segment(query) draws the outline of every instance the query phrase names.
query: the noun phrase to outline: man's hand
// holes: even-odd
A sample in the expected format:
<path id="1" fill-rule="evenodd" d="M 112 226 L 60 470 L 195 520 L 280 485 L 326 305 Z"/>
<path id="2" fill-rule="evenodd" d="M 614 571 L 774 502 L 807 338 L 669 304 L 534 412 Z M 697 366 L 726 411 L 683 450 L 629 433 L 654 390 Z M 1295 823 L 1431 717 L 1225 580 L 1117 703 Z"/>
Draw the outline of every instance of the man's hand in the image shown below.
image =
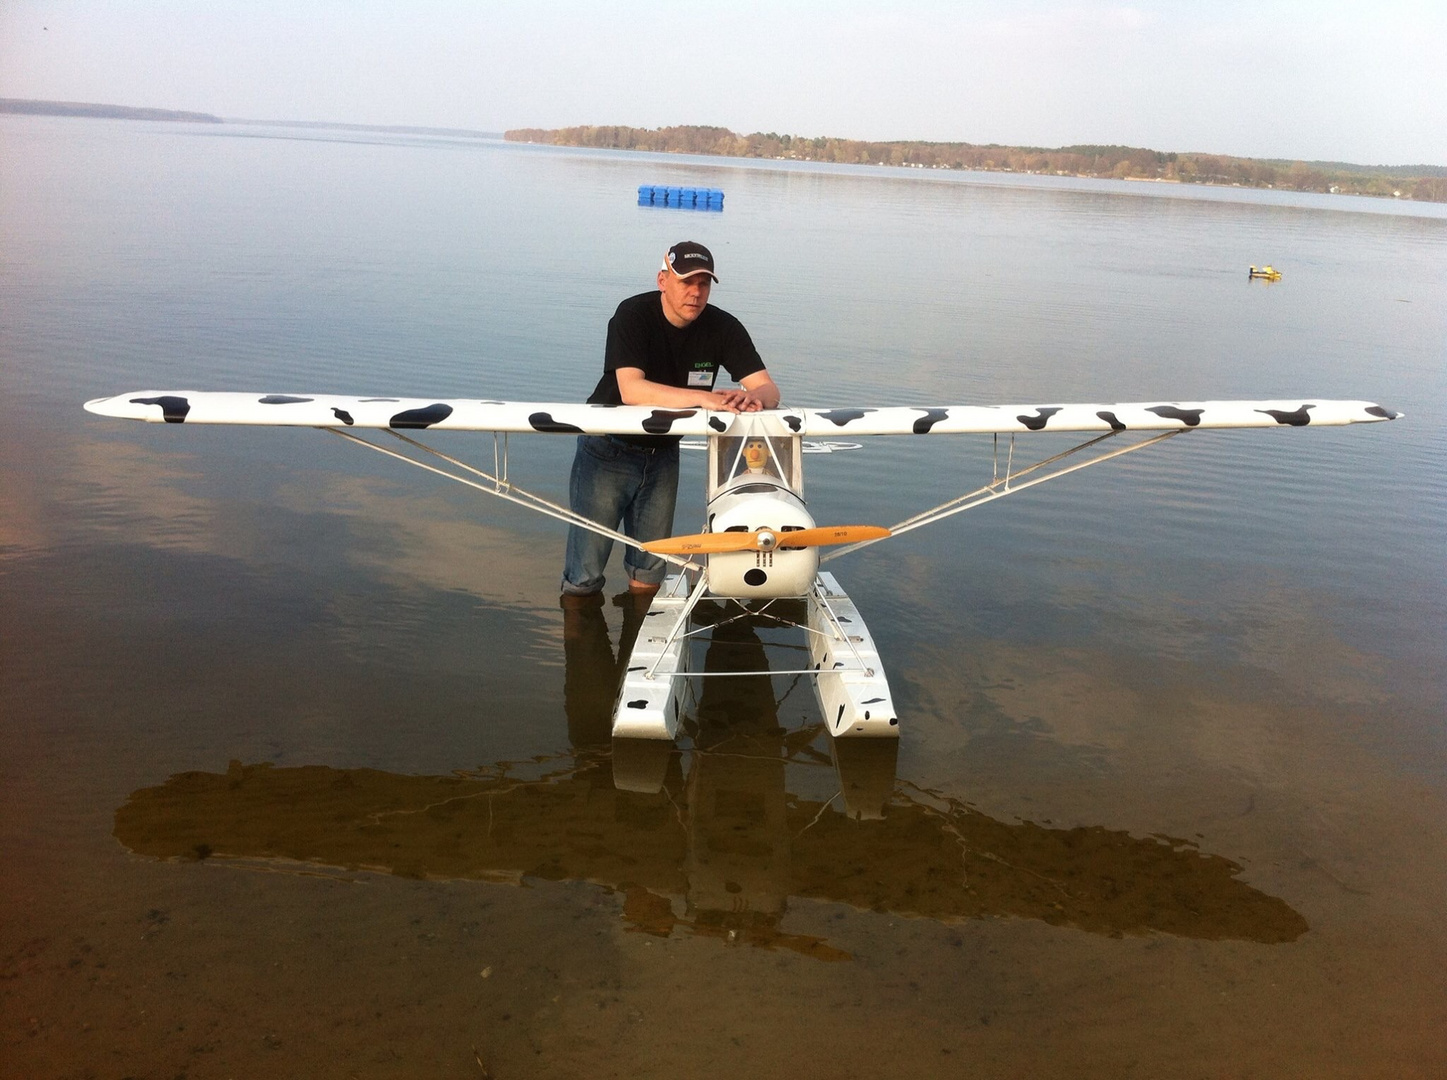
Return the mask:
<path id="1" fill-rule="evenodd" d="M 778 388 L 767 371 L 758 371 L 741 380 L 742 392 L 742 400 L 740 404 L 740 411 L 751 412 L 779 407 L 781 395 Z"/>
<path id="2" fill-rule="evenodd" d="M 715 391 L 712 395 L 716 403 L 712 407 L 718 410 L 737 413 L 759 411 L 765 407 L 760 398 L 748 391 L 740 389 L 731 389 L 720 391 Z"/>

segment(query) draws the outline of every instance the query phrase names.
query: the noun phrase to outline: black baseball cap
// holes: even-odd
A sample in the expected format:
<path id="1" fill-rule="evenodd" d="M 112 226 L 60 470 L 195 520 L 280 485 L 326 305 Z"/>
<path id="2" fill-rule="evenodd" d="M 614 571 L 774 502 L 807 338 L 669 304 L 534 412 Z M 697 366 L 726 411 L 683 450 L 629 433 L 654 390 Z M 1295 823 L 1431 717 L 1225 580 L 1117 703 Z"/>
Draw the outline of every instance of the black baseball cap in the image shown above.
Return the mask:
<path id="1" fill-rule="evenodd" d="M 686 279 L 701 273 L 707 273 L 715 282 L 719 281 L 714 269 L 713 258 L 709 250 L 701 244 L 691 241 L 685 241 L 676 244 L 667 251 L 663 265 L 679 278 Z"/>

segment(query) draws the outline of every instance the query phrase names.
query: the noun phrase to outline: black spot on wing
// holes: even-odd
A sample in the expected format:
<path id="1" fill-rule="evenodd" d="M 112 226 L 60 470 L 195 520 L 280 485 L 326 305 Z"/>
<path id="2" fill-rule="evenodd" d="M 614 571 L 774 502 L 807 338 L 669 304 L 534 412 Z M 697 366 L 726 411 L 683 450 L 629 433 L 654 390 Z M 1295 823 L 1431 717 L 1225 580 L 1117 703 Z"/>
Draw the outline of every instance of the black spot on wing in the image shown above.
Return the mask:
<path id="1" fill-rule="evenodd" d="M 1035 416 L 1019 415 L 1015 418 L 1028 429 L 1034 431 L 1039 431 L 1045 428 L 1050 418 L 1062 410 L 1058 407 L 1038 407 Z"/>
<path id="2" fill-rule="evenodd" d="M 1309 404 L 1304 404 L 1296 411 L 1272 410 L 1256 410 L 1272 417 L 1280 424 L 1291 426 L 1306 426 L 1311 422 L 1307 411 L 1315 406 Z"/>
<path id="3" fill-rule="evenodd" d="M 259 403 L 267 405 L 280 405 L 312 402 L 314 398 L 274 394 L 265 396 L 259 399 Z"/>
<path id="4" fill-rule="evenodd" d="M 583 429 L 575 425 L 555 420 L 550 413 L 540 411 L 530 414 L 528 418 L 529 425 L 536 431 L 546 433 L 571 434 L 581 434 Z"/>
<path id="5" fill-rule="evenodd" d="M 331 411 L 333 412 L 335 417 L 340 420 L 345 424 L 349 426 L 354 425 L 354 419 L 350 413 L 339 408 L 332 407 Z"/>
<path id="6" fill-rule="evenodd" d="M 150 398 L 136 398 L 130 399 L 130 403 L 156 405 L 162 409 L 164 419 L 166 423 L 183 423 L 190 409 L 189 399 L 181 396 L 166 395 Z"/>
<path id="7" fill-rule="evenodd" d="M 851 422 L 862 418 L 867 414 L 877 410 L 871 409 L 835 409 L 820 412 L 818 415 L 842 428 Z"/>
<path id="8" fill-rule="evenodd" d="M 710 427 L 717 431 L 722 432 L 727 430 L 727 424 L 716 416 L 709 416 L 708 423 Z"/>
<path id="9" fill-rule="evenodd" d="M 442 403 L 436 403 L 417 409 L 406 410 L 392 416 L 389 422 L 390 428 L 411 429 L 426 429 L 444 420 L 454 412 L 452 406 Z"/>
<path id="10" fill-rule="evenodd" d="M 920 409 L 925 415 L 916 419 L 913 425 L 913 433 L 918 434 L 928 434 L 933 426 L 948 417 L 948 410 L 941 408 Z"/>
<path id="11" fill-rule="evenodd" d="M 1145 410 L 1165 419 L 1179 420 L 1189 427 L 1194 427 L 1198 425 L 1204 410 L 1200 409 L 1184 410 L 1174 406 L 1162 405 L 1150 407 Z"/>
<path id="12" fill-rule="evenodd" d="M 627 702 L 627 707 L 631 709 L 643 709 L 647 707 L 648 703 L 647 699 L 638 699 Z"/>
<path id="13" fill-rule="evenodd" d="M 1126 430 L 1126 425 L 1120 421 L 1114 412 L 1108 411 L 1100 411 L 1096 414 L 1099 419 L 1104 421 L 1110 426 L 1113 431 L 1121 431 Z"/>
<path id="14" fill-rule="evenodd" d="M 801 431 L 803 426 L 803 421 L 801 417 L 793 414 L 785 414 L 782 418 L 784 422 L 793 432 L 797 433 Z"/>
<path id="15" fill-rule="evenodd" d="M 643 422 L 643 430 L 650 434 L 667 434 L 675 421 L 686 419 L 695 415 L 698 410 L 674 411 L 656 409 Z"/>
<path id="16" fill-rule="evenodd" d="M 1365 410 L 1368 414 L 1390 420 L 1397 418 L 1400 414 L 1393 410 L 1377 405 L 1370 406 Z"/>

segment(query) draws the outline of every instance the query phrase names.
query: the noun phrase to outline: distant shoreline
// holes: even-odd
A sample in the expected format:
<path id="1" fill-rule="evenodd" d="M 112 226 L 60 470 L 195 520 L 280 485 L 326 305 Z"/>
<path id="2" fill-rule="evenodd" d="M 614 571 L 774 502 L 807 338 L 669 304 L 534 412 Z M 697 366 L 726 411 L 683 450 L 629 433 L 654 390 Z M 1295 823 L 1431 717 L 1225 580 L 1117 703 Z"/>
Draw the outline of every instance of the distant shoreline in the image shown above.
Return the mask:
<path id="1" fill-rule="evenodd" d="M 738 134 L 721 127 L 683 125 L 656 129 L 609 126 L 509 130 L 503 134 L 508 141 L 617 150 L 924 169 L 995 172 L 1176 183 L 1369 196 L 1403 200 L 1447 202 L 1447 166 L 1363 166 L 1342 162 L 1313 162 L 1243 158 L 1212 154 L 1167 152 L 1117 145 L 1079 145 L 1049 148 L 912 141 L 874 142 L 828 137 L 812 138 L 771 133 Z"/>
<path id="2" fill-rule="evenodd" d="M 469 138 L 503 139 L 503 133 L 466 129 L 430 127 L 409 125 L 372 125 L 319 121 L 296 121 L 232 118 L 197 112 L 111 105 L 107 104 L 0 98 L 0 114 L 59 116 L 163 122 L 182 122 L 216 124 L 249 124 L 304 129 L 359 131 Z"/>
<path id="3" fill-rule="evenodd" d="M 31 115 L 64 116 L 170 122 L 223 123 L 220 117 L 204 113 L 90 103 L 0 98 L 0 113 Z"/>
<path id="4" fill-rule="evenodd" d="M 720 127 L 689 125 L 655 129 L 608 126 L 510 130 L 503 132 L 411 125 L 373 125 L 335 122 L 228 118 L 200 112 L 77 102 L 0 98 L 0 114 L 59 116 L 163 122 L 249 125 L 506 141 L 617 150 L 949 170 L 997 172 L 1272 189 L 1447 203 L 1447 165 L 1365 166 L 1342 162 L 1309 162 L 1156 151 L 1141 147 L 1083 145 L 1049 148 L 914 141 L 874 142 L 826 137 L 814 138 L 766 133 L 740 135 Z"/>

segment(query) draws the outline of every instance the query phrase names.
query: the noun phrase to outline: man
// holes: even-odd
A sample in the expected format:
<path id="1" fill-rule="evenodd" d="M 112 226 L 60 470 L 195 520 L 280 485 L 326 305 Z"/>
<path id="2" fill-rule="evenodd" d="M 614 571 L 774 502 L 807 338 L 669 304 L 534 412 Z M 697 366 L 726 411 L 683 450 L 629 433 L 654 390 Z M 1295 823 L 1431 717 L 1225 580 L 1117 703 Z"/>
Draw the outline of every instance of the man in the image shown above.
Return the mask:
<path id="1" fill-rule="evenodd" d="M 657 277 L 658 289 L 623 300 L 608 325 L 603 375 L 587 402 L 594 404 L 639 405 L 745 412 L 776 408 L 781 396 L 742 323 L 724 310 L 709 306 L 710 289 L 717 280 L 712 254 L 704 246 L 688 240 L 669 248 Z M 618 436 L 580 435 L 570 481 L 570 505 L 576 513 L 644 542 L 671 535 L 678 478 L 678 436 Z M 573 525 L 569 530 L 562 587 L 565 602 L 580 602 L 601 592 L 613 540 Z M 663 560 L 630 545 L 623 559 L 631 593 L 650 595 L 661 585 L 667 565 Z M 740 385 L 741 389 L 713 389 L 720 366 Z"/>

